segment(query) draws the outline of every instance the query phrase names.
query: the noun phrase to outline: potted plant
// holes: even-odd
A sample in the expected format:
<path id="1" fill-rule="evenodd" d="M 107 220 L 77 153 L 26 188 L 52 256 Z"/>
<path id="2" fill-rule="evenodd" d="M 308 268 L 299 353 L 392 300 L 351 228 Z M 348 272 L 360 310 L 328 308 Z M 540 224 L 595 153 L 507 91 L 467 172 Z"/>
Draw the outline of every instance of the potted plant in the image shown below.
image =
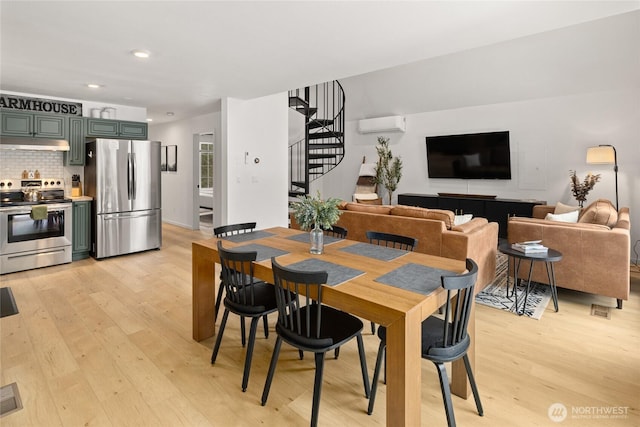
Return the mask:
<path id="1" fill-rule="evenodd" d="M 378 145 L 376 148 L 379 158 L 375 169 L 376 175 L 374 179 L 377 184 L 384 186 L 388 193 L 389 199 L 389 204 L 391 204 L 393 192 L 397 189 L 398 184 L 402 176 L 402 160 L 398 157 L 393 157 L 391 150 L 389 148 L 389 138 L 381 137 L 377 137 Z"/>
<path id="2" fill-rule="evenodd" d="M 316 196 L 312 197 L 307 195 L 298 197 L 298 201 L 293 203 L 292 206 L 295 220 L 303 230 L 311 230 L 310 235 L 311 247 L 310 252 L 314 254 L 321 254 L 323 251 L 323 230 L 330 229 L 338 221 L 339 217 L 342 212 L 337 208 L 341 200 L 334 198 L 322 199 L 319 190 Z"/>
<path id="3" fill-rule="evenodd" d="M 590 191 L 600 179 L 600 174 L 592 174 L 589 172 L 581 183 L 576 175 L 576 170 L 570 170 L 571 188 L 574 197 L 578 202 L 580 207 L 582 208 L 587 195 Z"/>

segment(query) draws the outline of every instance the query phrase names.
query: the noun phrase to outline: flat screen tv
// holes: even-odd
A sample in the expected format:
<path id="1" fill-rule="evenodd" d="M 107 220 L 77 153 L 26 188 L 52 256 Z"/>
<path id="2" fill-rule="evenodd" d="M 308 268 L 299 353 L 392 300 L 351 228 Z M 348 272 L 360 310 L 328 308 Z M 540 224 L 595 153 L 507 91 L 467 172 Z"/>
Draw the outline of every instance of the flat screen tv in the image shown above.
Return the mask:
<path id="1" fill-rule="evenodd" d="M 509 136 L 509 131 L 466 134 L 426 137 L 428 172 L 429 178 L 483 179 L 511 179 Z"/>

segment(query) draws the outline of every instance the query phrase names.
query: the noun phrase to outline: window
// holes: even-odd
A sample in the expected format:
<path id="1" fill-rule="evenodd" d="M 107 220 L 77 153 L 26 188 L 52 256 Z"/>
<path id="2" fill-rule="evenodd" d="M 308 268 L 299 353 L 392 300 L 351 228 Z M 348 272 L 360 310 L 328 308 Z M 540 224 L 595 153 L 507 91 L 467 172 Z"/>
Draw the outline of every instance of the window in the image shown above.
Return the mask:
<path id="1" fill-rule="evenodd" d="M 209 142 L 200 142 L 200 189 L 213 189 L 213 143 Z"/>

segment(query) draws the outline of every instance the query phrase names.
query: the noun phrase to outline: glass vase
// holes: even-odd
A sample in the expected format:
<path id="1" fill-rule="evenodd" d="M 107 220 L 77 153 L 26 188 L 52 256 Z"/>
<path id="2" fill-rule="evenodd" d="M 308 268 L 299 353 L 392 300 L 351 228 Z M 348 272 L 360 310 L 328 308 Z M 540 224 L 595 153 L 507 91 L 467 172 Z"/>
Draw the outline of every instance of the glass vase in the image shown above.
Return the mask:
<path id="1" fill-rule="evenodd" d="M 321 228 L 316 225 L 310 232 L 310 244 L 311 242 L 310 253 L 313 254 L 323 254 L 323 232 Z"/>

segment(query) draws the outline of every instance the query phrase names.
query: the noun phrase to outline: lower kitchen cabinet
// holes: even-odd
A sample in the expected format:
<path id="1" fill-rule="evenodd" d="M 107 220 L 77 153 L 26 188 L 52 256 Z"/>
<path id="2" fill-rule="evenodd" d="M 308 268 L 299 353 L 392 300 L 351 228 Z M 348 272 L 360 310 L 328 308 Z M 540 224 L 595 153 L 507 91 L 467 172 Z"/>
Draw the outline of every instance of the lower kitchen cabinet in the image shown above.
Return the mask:
<path id="1" fill-rule="evenodd" d="M 74 201 L 72 205 L 72 221 L 73 226 L 72 243 L 72 260 L 75 261 L 89 257 L 91 241 L 91 201 Z"/>

